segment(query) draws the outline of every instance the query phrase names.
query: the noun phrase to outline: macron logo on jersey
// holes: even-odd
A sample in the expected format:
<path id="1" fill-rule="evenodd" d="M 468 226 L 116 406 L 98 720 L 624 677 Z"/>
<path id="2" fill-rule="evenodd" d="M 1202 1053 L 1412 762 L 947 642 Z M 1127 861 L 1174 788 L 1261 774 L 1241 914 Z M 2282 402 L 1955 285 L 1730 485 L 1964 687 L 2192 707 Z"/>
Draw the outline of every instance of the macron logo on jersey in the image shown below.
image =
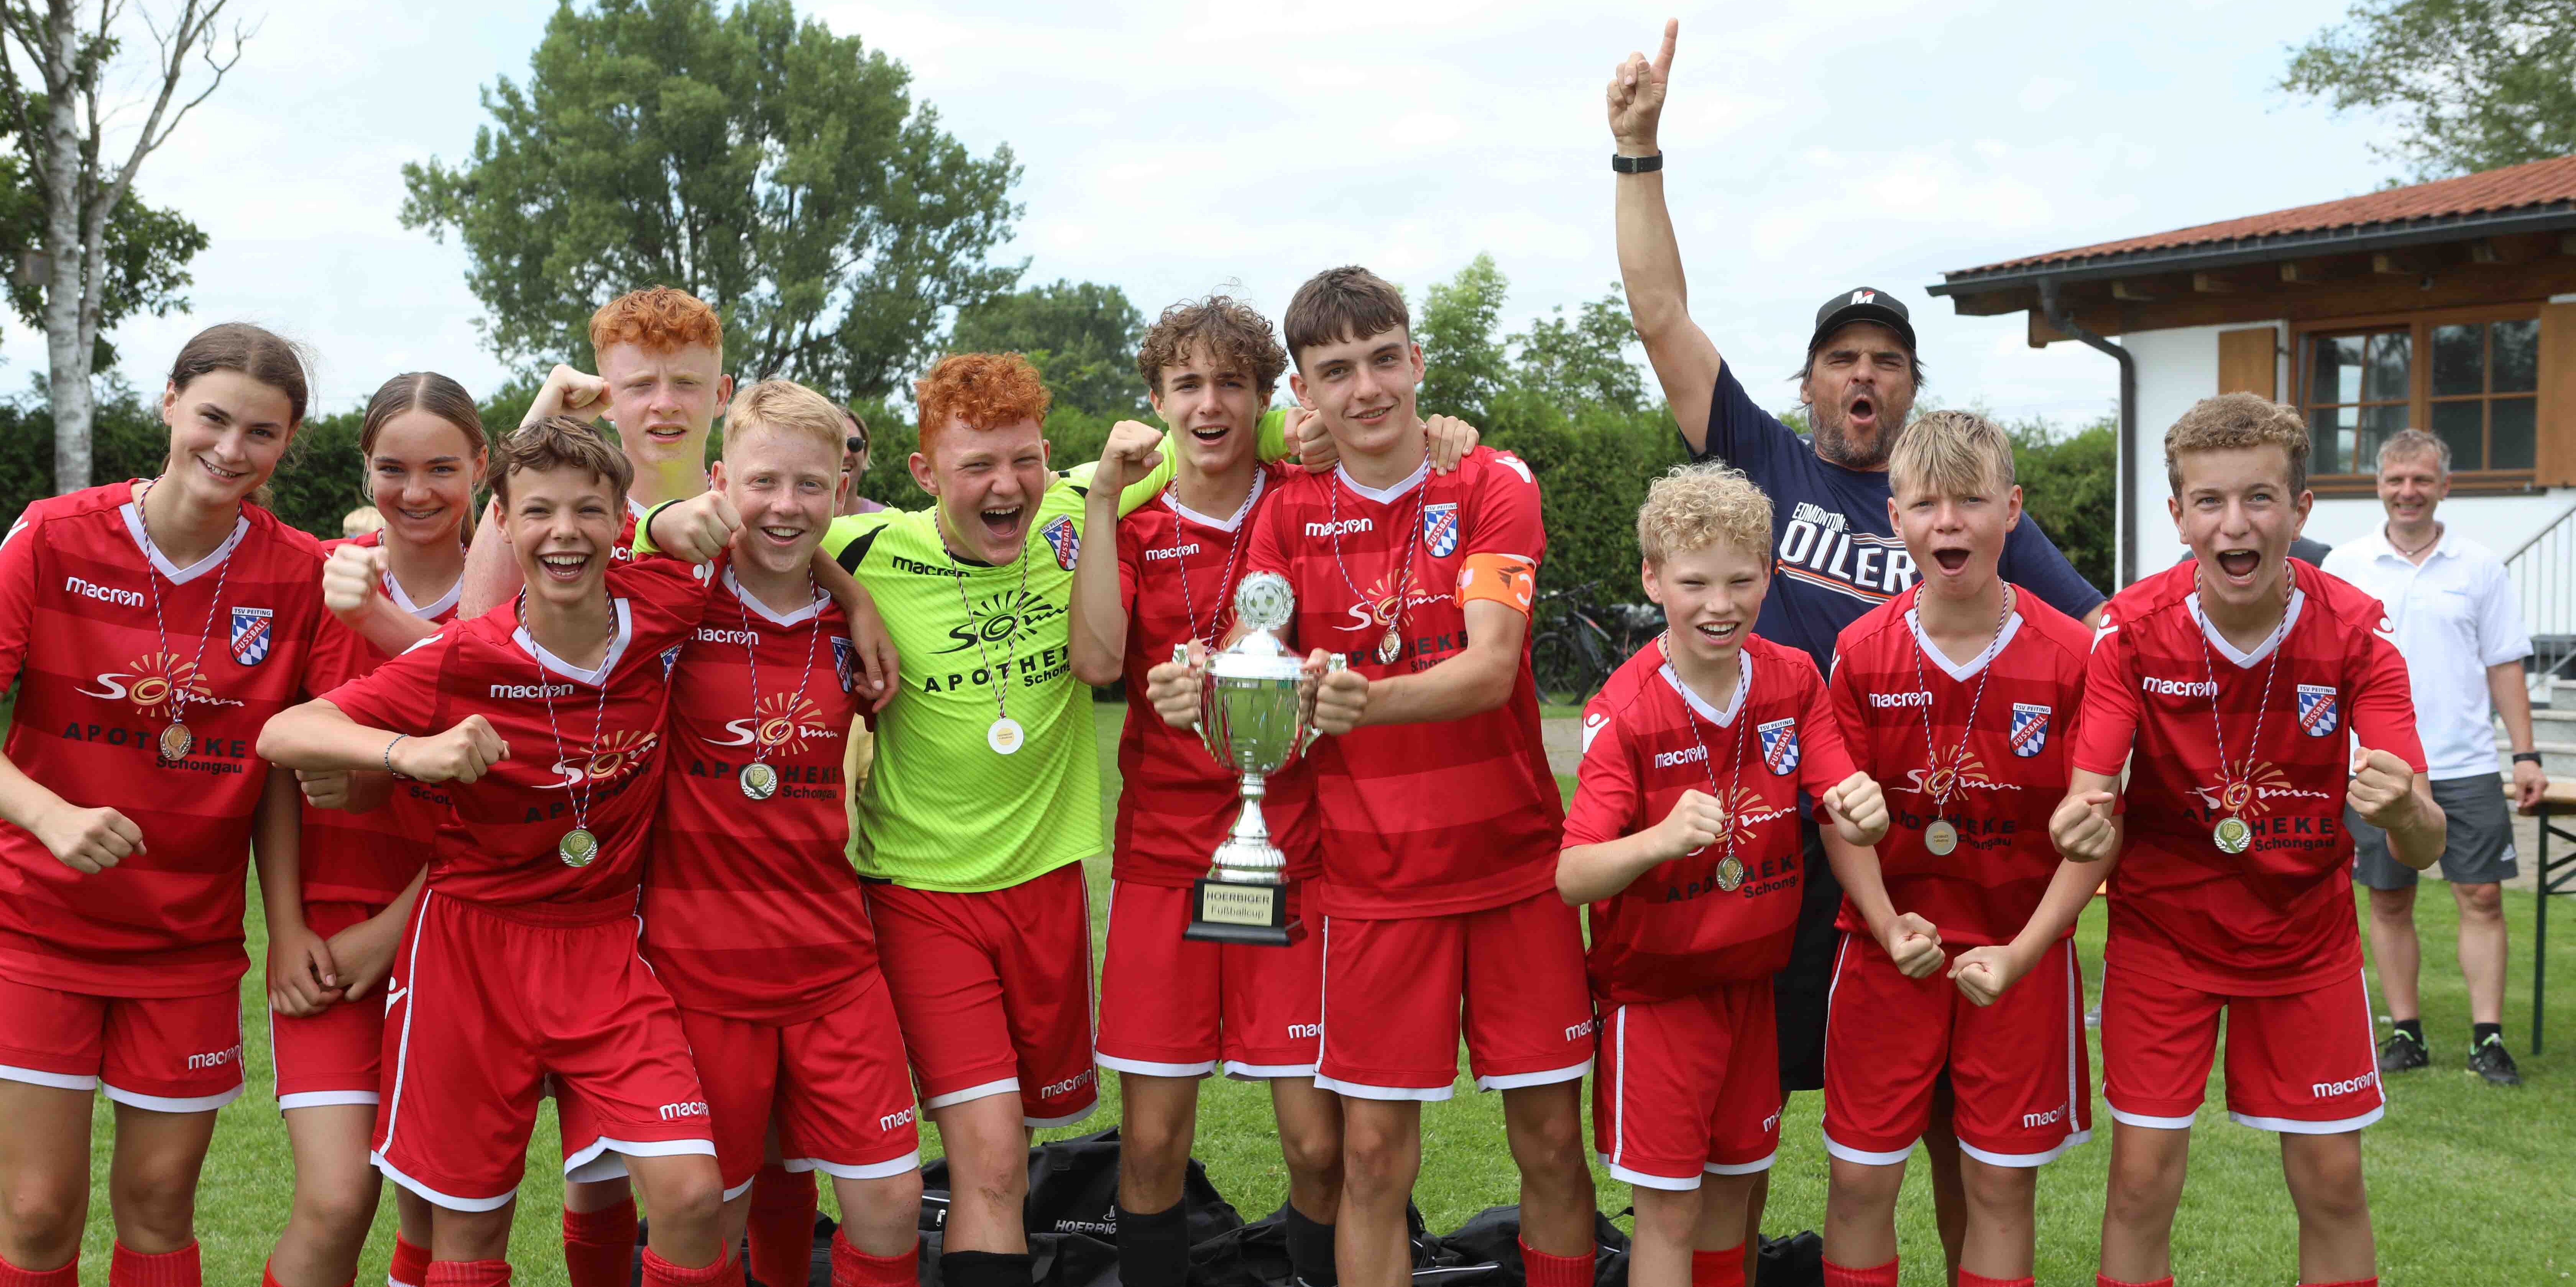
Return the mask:
<path id="1" fill-rule="evenodd" d="M 1200 547 L 1196 542 L 1185 545 L 1160 549 L 1147 549 L 1142 556 L 1148 561 L 1171 559 L 1197 553 Z"/>
<path id="2" fill-rule="evenodd" d="M 2142 687 L 2145 692 L 2163 696 L 2216 698 L 2217 687 L 2214 681 L 2184 681 L 2150 677 L 2142 677 Z"/>
<path id="3" fill-rule="evenodd" d="M 746 630 L 730 630 L 701 627 L 695 631 L 694 638 L 701 642 L 750 646 L 757 647 L 761 640 L 756 631 Z"/>
<path id="4" fill-rule="evenodd" d="M 1676 751 L 1659 753 L 1653 758 L 1656 768 L 1672 768 L 1684 764 L 1707 760 L 1708 753 L 1703 747 L 1694 746 Z"/>
<path id="5" fill-rule="evenodd" d="M 692 1118 L 704 1118 L 709 1116 L 709 1105 L 703 1101 L 685 1101 L 661 1105 L 658 1110 L 661 1121 L 670 1121 Z"/>
<path id="6" fill-rule="evenodd" d="M 1373 530 L 1373 520 L 1364 517 L 1355 519 L 1321 522 L 1308 522 L 1305 526 L 1305 534 L 1310 537 L 1328 537 L 1364 533 Z"/>
<path id="7" fill-rule="evenodd" d="M 1921 707 L 1929 707 L 1932 703 L 1932 695 L 1927 690 L 1897 693 L 1884 693 L 1872 692 L 1867 694 L 1870 706 L 1881 709 Z"/>
<path id="8" fill-rule="evenodd" d="M 145 604 L 145 597 L 139 592 L 92 583 L 76 576 L 67 576 L 63 589 L 68 593 L 120 606 L 140 607 Z"/>
<path id="9" fill-rule="evenodd" d="M 494 684 L 489 687 L 489 696 L 493 698 L 520 700 L 534 700 L 552 697 L 569 697 L 576 691 L 572 685 L 530 685 Z"/>

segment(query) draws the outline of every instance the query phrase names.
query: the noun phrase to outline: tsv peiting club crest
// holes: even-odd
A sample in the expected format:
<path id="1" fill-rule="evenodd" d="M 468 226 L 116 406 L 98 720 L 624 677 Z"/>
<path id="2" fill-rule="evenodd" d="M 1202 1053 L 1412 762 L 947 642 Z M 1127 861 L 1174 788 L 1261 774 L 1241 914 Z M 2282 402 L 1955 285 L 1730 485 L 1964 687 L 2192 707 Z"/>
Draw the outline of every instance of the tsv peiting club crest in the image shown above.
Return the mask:
<path id="1" fill-rule="evenodd" d="M 2046 705 L 2015 703 L 2012 708 L 2012 715 L 2008 738 L 2010 747 L 2014 756 L 2026 758 L 2034 757 L 2042 751 L 2047 741 L 2050 707 Z"/>
<path id="2" fill-rule="evenodd" d="M 1428 554 L 1435 558 L 1447 557 L 1457 549 L 1459 537 L 1458 506 L 1456 502 L 1425 505 L 1421 517 L 1422 535 Z"/>
<path id="3" fill-rule="evenodd" d="M 230 652 L 237 663 L 246 667 L 259 665 L 269 656 L 273 639 L 273 611 L 265 608 L 235 607 L 231 610 Z"/>
<path id="4" fill-rule="evenodd" d="M 2301 684 L 2297 686 L 2298 717 L 2302 731 L 2310 737 L 2326 737 L 2336 732 L 2339 724 L 2336 693 L 2333 687 Z"/>
<path id="5" fill-rule="evenodd" d="M 1786 776 L 1796 769 L 1800 761 L 1800 750 L 1795 717 L 1789 717 L 1757 725 L 1761 749 L 1766 767 L 1774 776 Z"/>

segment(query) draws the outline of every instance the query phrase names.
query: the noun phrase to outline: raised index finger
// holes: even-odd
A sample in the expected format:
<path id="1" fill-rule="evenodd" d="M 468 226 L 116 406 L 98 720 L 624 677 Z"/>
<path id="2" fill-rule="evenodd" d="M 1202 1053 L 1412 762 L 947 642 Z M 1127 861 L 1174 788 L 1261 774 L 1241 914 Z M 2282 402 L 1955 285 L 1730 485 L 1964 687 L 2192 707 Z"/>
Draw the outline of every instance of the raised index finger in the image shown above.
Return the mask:
<path id="1" fill-rule="evenodd" d="M 1674 58 L 1678 26 L 1678 18 L 1669 18 L 1665 25 L 1659 49 L 1653 64 L 1656 79 L 1662 79 L 1668 74 Z"/>

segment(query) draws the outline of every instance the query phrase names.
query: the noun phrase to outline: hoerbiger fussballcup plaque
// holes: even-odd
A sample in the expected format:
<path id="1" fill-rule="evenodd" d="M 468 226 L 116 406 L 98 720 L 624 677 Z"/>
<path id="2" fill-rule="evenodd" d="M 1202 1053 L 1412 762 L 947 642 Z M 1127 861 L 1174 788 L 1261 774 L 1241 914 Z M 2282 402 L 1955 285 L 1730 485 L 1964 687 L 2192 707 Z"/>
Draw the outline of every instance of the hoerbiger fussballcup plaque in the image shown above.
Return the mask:
<path id="1" fill-rule="evenodd" d="M 1295 596 L 1287 580 L 1276 573 L 1254 573 L 1244 576 L 1235 596 L 1236 615 L 1247 632 L 1229 648 L 1211 658 L 1203 681 L 1199 729 L 1205 746 L 1219 765 L 1240 775 L 1240 811 L 1231 833 L 1213 854 L 1211 870 L 1193 886 L 1193 915 L 1185 938 L 1284 947 L 1303 938 L 1303 922 L 1291 916 L 1284 854 L 1270 840 L 1260 806 L 1266 781 L 1301 753 L 1310 737 L 1314 692 L 1300 659 L 1287 649 L 1277 634 L 1292 618 Z M 1334 654 L 1327 665 L 1339 669 L 1345 658 Z M 1175 649 L 1175 660 L 1186 660 L 1186 646 Z"/>

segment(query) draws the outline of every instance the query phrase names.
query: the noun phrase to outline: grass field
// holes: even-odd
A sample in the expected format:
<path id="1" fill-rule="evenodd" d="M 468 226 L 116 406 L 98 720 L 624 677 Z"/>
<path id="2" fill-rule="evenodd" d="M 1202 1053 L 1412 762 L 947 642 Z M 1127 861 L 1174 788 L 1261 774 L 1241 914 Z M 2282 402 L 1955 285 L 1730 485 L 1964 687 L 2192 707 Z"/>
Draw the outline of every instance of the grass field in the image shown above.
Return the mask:
<path id="1" fill-rule="evenodd" d="M 2437 1066 L 2394 1081 L 2388 1118 L 2365 1137 L 2385 1287 L 2568 1282 L 2576 1271 L 2576 1058 L 2576 941 L 2563 924 L 2550 978 L 2550 1054 L 2528 1056 L 2532 894 L 2507 891 L 2515 963 L 2504 1019 L 2528 1084 L 2518 1091 L 2495 1090 L 2460 1068 L 2467 1035 L 2466 997 L 2453 962 L 2451 899 L 2426 896 L 2418 906 L 2426 958 L 2424 997 Z M 2184 1283 L 2289 1284 L 2295 1281 L 2295 1224 L 2282 1186 L 2275 1138 L 2226 1121 L 2215 1080 L 2196 1135 L 2189 1182 L 2176 1231 L 2176 1263 Z M 287 1210 L 291 1162 L 270 1092 L 268 1045 L 256 972 L 243 984 L 248 1095 L 224 1111 L 205 1174 L 198 1220 L 208 1283 L 253 1283 Z M 1450 1229 L 1485 1206 L 1515 1201 L 1515 1180 L 1503 1143 L 1499 1101 L 1462 1082 L 1456 1097 L 1425 1112 L 1426 1164 L 1416 1197 L 1433 1229 Z M 1205 1082 L 1198 1153 L 1219 1189 L 1250 1219 L 1282 1203 L 1286 1180 L 1271 1142 L 1267 1094 L 1254 1084 Z M 2038 1281 L 2044 1285 L 2092 1283 L 2110 1120 L 2096 1097 L 2097 1139 L 2049 1168 L 2040 1185 Z M 550 1105 L 533 1139 L 511 1255 L 521 1284 L 560 1284 L 558 1149 Z M 1797 1095 L 1786 1112 L 1767 1225 L 1776 1233 L 1819 1225 L 1826 1175 L 1818 1133 L 1819 1095 Z M 1929 1199 L 1919 1175 L 1907 1185 L 1900 1228 L 1908 1286 L 1939 1281 Z M 102 1099 L 95 1126 L 94 1196 L 83 1280 L 105 1283 L 110 1234 L 104 1195 L 111 1122 Z M 1105 810 L 1115 801 L 1116 707 L 1097 707 Z M 393 1222 L 389 1195 L 358 1281 L 382 1282 Z M 2087 980 L 2098 979 L 2103 926 L 2098 903 L 2077 937 Z M 1117 1121 L 1116 1079 L 1107 1078 L 1100 1113 L 1086 1126 L 1049 1133 L 1057 1138 Z M 1598 1176 L 1602 1209 L 1616 1213 L 1629 1204 L 1627 1187 Z M 1106 914 L 1107 861 L 1090 864 L 1095 908 Z M 259 961 L 263 936 L 252 897 L 251 953 Z"/>

